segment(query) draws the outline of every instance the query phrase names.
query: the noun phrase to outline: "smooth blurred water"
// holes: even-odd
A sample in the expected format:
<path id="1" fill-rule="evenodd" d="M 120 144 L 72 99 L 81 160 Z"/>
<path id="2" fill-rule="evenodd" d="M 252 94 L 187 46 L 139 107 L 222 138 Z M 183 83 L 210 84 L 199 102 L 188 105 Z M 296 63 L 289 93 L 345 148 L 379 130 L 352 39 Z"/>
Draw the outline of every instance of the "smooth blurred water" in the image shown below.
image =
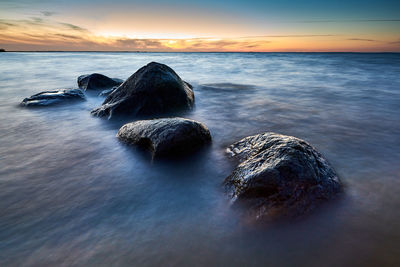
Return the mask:
<path id="1" fill-rule="evenodd" d="M 69 265 L 191 266 L 400 266 L 400 54 L 238 53 L 0 53 L 0 266 Z M 140 67 L 152 61 L 168 64 L 185 80 L 194 85 L 196 109 L 183 116 L 204 122 L 212 132 L 213 144 L 211 148 L 184 161 L 154 163 L 118 141 L 115 136 L 123 121 L 109 121 L 90 116 L 90 110 L 100 105 L 104 98 L 91 94 L 87 95 L 87 101 L 42 109 L 25 109 L 18 105 L 23 98 L 44 90 L 76 87 L 76 78 L 82 74 L 97 72 L 113 77 L 126 79 Z M 247 225 L 234 210 L 230 209 L 220 184 L 234 167 L 224 153 L 225 147 L 243 137 L 266 131 L 271 131 L 301 137 L 319 149 L 336 169 L 345 185 L 345 195 L 303 220 L 262 226 Z"/>

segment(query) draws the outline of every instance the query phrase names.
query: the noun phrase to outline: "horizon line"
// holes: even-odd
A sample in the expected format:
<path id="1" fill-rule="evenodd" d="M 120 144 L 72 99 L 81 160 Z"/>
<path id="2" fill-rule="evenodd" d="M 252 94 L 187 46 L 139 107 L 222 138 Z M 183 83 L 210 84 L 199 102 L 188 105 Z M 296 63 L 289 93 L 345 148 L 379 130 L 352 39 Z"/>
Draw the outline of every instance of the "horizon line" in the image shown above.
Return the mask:
<path id="1" fill-rule="evenodd" d="M 122 50 L 118 51 L 118 50 L 114 51 L 104 50 L 7 50 L 5 51 L 1 51 L 0 53 L 21 53 L 25 52 L 36 53 L 66 53 L 70 52 L 79 53 L 400 53 L 400 51 L 136 51 Z"/>

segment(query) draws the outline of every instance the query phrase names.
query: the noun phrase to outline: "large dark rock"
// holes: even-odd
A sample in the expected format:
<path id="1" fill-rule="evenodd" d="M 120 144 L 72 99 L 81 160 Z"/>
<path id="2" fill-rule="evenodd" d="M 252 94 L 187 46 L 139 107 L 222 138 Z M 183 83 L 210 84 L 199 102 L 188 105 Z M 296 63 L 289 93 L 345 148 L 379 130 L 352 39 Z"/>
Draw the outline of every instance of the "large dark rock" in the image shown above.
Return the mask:
<path id="1" fill-rule="evenodd" d="M 240 162 L 231 175 L 227 177 L 224 183 L 233 203 L 245 206 L 250 216 L 256 219 L 260 218 L 293 217 L 302 215 L 316 207 L 321 202 L 333 198 L 341 189 L 341 184 L 337 175 L 334 170 L 324 158 L 308 143 L 299 138 L 272 133 L 265 133 L 247 137 L 230 146 L 227 151 Z"/>
<path id="2" fill-rule="evenodd" d="M 147 116 L 164 115 L 169 115 L 178 111 L 192 109 L 194 102 L 194 94 L 191 85 L 185 82 L 169 67 L 163 64 L 153 62 L 141 68 L 131 76 L 119 87 L 113 91 L 105 100 L 102 106 L 92 111 L 92 114 L 96 116 L 106 116 L 110 118 L 115 115 Z"/>
<path id="3" fill-rule="evenodd" d="M 85 96 L 83 92 L 81 90 L 77 89 L 61 89 L 63 90 L 46 91 L 33 95 L 29 98 L 25 98 L 21 103 L 22 106 L 46 106 L 63 103 L 68 101 L 77 100 L 85 100 Z"/>
<path id="4" fill-rule="evenodd" d="M 77 80 L 79 88 L 83 89 L 84 90 L 100 90 L 109 89 L 115 86 L 118 86 L 123 83 L 123 80 L 116 78 L 110 78 L 104 75 L 96 73 L 92 73 L 94 74 L 83 75 L 79 76 Z"/>
<path id="5" fill-rule="evenodd" d="M 126 124 L 120 128 L 117 137 L 125 143 L 132 144 L 152 151 L 153 158 L 178 157 L 195 151 L 203 147 L 211 142 L 211 136 L 207 127 L 202 123 L 187 119 L 181 118 L 167 118 L 163 119 L 143 120 Z"/>

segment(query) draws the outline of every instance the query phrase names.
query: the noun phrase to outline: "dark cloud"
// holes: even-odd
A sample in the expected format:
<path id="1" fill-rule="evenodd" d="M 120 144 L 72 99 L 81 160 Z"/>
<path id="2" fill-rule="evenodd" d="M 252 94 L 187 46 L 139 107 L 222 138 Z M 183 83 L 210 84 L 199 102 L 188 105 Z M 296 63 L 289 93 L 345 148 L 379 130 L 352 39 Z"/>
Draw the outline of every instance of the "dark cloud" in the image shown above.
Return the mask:
<path id="1" fill-rule="evenodd" d="M 116 42 L 117 45 L 121 45 L 124 47 L 134 49 L 143 49 L 150 48 L 148 49 L 166 48 L 159 40 L 149 39 L 135 39 L 127 38 L 123 38 L 121 39 L 117 39 Z"/>
<path id="2" fill-rule="evenodd" d="M 23 24 L 27 25 L 42 26 L 46 24 L 43 20 L 43 19 L 36 17 L 32 17 L 29 19 L 27 19 L 15 21 L 15 22 L 17 25 L 15 26 L 23 26 Z"/>
<path id="3" fill-rule="evenodd" d="M 4 26 L 2 27 L 8 26 L 12 26 L 10 27 L 14 26 L 18 26 L 14 23 L 12 23 L 6 20 L 4 20 L 0 19 L 0 25 Z"/>
<path id="4" fill-rule="evenodd" d="M 35 34 L 27 33 L 23 33 L 23 35 L 28 36 L 34 38 L 42 38 L 45 36 L 42 34 Z"/>
<path id="5" fill-rule="evenodd" d="M 209 45 L 214 47 L 223 48 L 224 48 L 228 46 L 236 45 L 239 42 L 228 40 L 219 40 L 221 41 L 208 42 L 208 44 L 206 43 L 205 45 Z"/>
<path id="6" fill-rule="evenodd" d="M 23 24 L 34 25 L 42 25 L 43 21 L 41 18 L 35 17 L 33 17 L 29 19 L 19 20 L 10 20 L 0 19 L 0 25 L 6 26 L 9 27 L 19 27 L 25 25 Z"/>
<path id="7" fill-rule="evenodd" d="M 258 41 L 248 41 L 232 39 L 212 40 L 206 39 L 189 39 L 193 42 L 186 42 L 185 45 L 186 49 L 193 51 L 234 51 L 238 50 L 242 51 L 243 49 L 247 51 L 253 51 L 258 48 L 263 47 L 267 44 L 271 43 L 271 41 L 264 41 L 266 40 Z"/>
<path id="8" fill-rule="evenodd" d="M 202 40 L 196 40 L 195 42 L 187 43 L 186 43 L 190 49 L 216 49 L 216 48 L 220 49 L 224 48 L 228 46 L 236 45 L 237 43 L 238 42 L 227 40 L 221 40 L 213 41 L 209 41 L 206 39 Z"/>
<path id="9" fill-rule="evenodd" d="M 293 23 L 339 23 L 358 22 L 400 22 L 400 19 L 360 19 L 358 20 L 309 20 L 297 21 L 293 21 Z"/>
<path id="10" fill-rule="evenodd" d="M 255 48 L 260 46 L 255 44 L 253 45 L 246 45 L 242 47 L 245 48 L 250 48 L 248 49 L 252 48 Z"/>
<path id="11" fill-rule="evenodd" d="M 77 31 L 80 32 L 89 32 L 88 30 L 79 26 L 73 24 L 61 22 L 57 22 L 49 20 L 44 19 L 39 17 L 31 17 L 30 19 L 16 20 L 5 20 L 0 19 L 0 25 L 4 26 L 15 27 L 33 26 L 44 26 L 51 27 L 55 30 L 59 29 L 60 30 L 64 29 Z"/>
<path id="12" fill-rule="evenodd" d="M 52 16 L 56 14 L 56 12 L 46 11 L 41 11 L 41 14 L 44 16 L 48 16 L 46 17 Z"/>
<path id="13" fill-rule="evenodd" d="M 198 48 L 202 48 L 206 45 L 205 43 L 201 41 L 197 41 L 197 42 L 190 44 L 189 48 L 194 49 Z"/>
<path id="14" fill-rule="evenodd" d="M 81 40 L 82 40 L 82 38 L 78 36 L 66 34 L 54 34 L 52 35 L 68 39 Z"/>
<path id="15" fill-rule="evenodd" d="M 259 42 L 249 43 L 242 46 L 244 48 L 248 48 L 248 49 L 260 47 L 262 45 L 264 45 L 268 43 L 271 43 L 271 41 L 264 41 L 261 43 Z"/>
<path id="16" fill-rule="evenodd" d="M 4 27 L 2 28 L 4 29 L 10 27 L 24 27 L 27 25 L 32 25 L 36 26 L 43 25 L 43 21 L 41 18 L 33 17 L 29 19 L 19 20 L 1 20 L 0 18 L 0 26 Z"/>
<path id="17" fill-rule="evenodd" d="M 294 38 L 313 37 L 333 37 L 338 36 L 340 35 L 326 34 L 313 34 L 309 35 L 268 35 L 250 36 L 245 36 L 234 38 L 237 39 L 243 39 L 260 38 Z"/>
<path id="18" fill-rule="evenodd" d="M 81 27 L 73 24 L 60 22 L 59 24 L 67 28 L 78 31 L 86 31 L 84 32 L 88 31 L 88 30 Z"/>
<path id="19" fill-rule="evenodd" d="M 36 23 L 42 23 L 43 21 L 43 19 L 38 17 L 31 17 L 32 21 Z"/>
<path id="20" fill-rule="evenodd" d="M 400 45 L 400 38 L 399 40 L 391 42 L 390 42 L 387 44 L 394 45 Z"/>
<path id="21" fill-rule="evenodd" d="M 268 38 L 290 38 L 295 37 L 293 38 L 300 37 L 298 38 L 305 37 L 332 37 L 341 36 L 337 34 L 300 34 L 298 35 L 263 35 L 247 36 L 243 36 L 233 37 L 230 39 L 241 39 Z M 213 37 L 205 37 L 191 38 L 191 40 L 205 40 L 212 39 L 216 39 L 220 38 L 215 36 Z"/>
<path id="22" fill-rule="evenodd" d="M 357 38 L 350 38 L 345 40 L 354 41 L 359 41 L 374 42 L 379 42 L 379 41 L 371 39 Z"/>

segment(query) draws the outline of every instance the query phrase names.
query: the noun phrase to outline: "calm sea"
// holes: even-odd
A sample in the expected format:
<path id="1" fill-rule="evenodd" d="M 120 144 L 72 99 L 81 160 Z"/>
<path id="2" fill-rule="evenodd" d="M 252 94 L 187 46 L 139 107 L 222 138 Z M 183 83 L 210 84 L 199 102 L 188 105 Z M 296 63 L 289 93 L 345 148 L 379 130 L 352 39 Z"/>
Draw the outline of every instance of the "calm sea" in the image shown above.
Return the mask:
<path id="1" fill-rule="evenodd" d="M 302 53 L 0 53 L 0 266 L 72 265 L 87 266 L 113 265 L 119 266 L 400 266 L 400 54 Z M 194 85 L 196 109 L 182 116 L 204 122 L 212 132 L 213 144 L 208 150 L 182 161 L 153 163 L 130 147 L 119 142 L 115 136 L 118 129 L 125 121 L 109 121 L 91 116 L 90 111 L 104 100 L 95 94 L 87 94 L 87 101 L 41 109 L 25 109 L 18 105 L 23 98 L 44 90 L 78 87 L 75 80 L 79 75 L 96 72 L 125 79 L 151 60 L 168 64 L 185 80 Z M 302 220 L 261 226 L 249 225 L 230 206 L 220 185 L 234 167 L 225 154 L 225 147 L 243 137 L 269 131 L 300 137 L 313 144 L 333 165 L 345 185 L 345 195 Z"/>

